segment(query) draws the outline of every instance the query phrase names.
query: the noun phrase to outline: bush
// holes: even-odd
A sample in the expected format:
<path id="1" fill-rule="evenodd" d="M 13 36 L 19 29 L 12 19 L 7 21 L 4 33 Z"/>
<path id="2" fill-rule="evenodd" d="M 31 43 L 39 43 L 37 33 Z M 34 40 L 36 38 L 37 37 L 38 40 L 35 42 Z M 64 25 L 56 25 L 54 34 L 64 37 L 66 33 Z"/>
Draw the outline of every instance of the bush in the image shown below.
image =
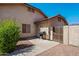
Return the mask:
<path id="1" fill-rule="evenodd" d="M 10 20 L 6 20 L 6 19 L 0 23 L 0 54 L 3 54 L 8 53 L 14 50 L 16 46 L 16 44 L 20 36 L 19 34 L 20 30 L 19 32 L 19 28 L 16 23 L 17 22 Z"/>

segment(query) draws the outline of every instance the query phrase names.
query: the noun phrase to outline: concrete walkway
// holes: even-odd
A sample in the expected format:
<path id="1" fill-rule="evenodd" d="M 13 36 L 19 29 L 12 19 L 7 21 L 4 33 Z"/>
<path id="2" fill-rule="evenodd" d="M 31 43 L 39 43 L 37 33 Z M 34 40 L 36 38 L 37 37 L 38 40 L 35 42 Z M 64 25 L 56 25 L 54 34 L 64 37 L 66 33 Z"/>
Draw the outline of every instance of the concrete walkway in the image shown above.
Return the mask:
<path id="1" fill-rule="evenodd" d="M 77 47 L 69 45 L 60 44 L 47 50 L 37 55 L 38 56 L 79 56 L 79 47 Z"/>
<path id="2" fill-rule="evenodd" d="M 34 56 L 39 54 L 55 46 L 59 44 L 60 43 L 52 41 L 40 39 L 31 39 L 33 40 L 29 40 L 33 45 L 33 46 L 19 50 L 13 52 L 8 55 L 15 56 Z"/>

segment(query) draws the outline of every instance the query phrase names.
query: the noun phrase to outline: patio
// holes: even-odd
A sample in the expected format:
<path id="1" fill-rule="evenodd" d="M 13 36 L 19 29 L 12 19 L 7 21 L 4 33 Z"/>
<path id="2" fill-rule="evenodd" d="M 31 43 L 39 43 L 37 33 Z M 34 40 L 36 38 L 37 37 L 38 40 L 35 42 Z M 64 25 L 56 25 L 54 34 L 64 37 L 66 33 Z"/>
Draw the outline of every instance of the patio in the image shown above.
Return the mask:
<path id="1" fill-rule="evenodd" d="M 35 39 L 27 40 L 22 40 L 17 43 L 17 47 L 15 51 L 7 55 L 12 56 L 34 56 L 39 54 L 55 46 L 59 44 L 60 43 L 56 42 L 47 40 L 40 39 L 39 38 Z"/>

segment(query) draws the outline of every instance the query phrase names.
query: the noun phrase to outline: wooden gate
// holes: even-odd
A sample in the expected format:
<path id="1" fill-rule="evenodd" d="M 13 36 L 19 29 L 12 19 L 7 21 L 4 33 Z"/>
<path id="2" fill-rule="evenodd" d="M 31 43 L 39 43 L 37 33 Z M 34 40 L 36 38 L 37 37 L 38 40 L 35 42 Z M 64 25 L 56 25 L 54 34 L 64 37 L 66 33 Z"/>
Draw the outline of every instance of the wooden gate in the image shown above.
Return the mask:
<path id="1" fill-rule="evenodd" d="M 59 27 L 53 27 L 53 41 L 54 41 L 58 42 L 63 43 L 63 28 Z"/>

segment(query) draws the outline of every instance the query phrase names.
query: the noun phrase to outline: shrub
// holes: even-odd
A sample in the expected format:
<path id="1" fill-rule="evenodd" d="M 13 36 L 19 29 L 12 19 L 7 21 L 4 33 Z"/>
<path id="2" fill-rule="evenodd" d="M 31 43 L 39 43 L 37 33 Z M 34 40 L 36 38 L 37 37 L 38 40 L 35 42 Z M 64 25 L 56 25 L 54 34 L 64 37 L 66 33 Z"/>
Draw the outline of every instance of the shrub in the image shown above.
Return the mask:
<path id="1" fill-rule="evenodd" d="M 10 20 L 12 19 L 8 20 L 5 19 L 5 20 L 0 23 L 0 54 L 8 53 L 14 50 L 16 46 L 16 44 L 20 36 L 19 34 L 20 30 L 19 32 L 19 28 L 16 23 L 17 22 Z"/>

